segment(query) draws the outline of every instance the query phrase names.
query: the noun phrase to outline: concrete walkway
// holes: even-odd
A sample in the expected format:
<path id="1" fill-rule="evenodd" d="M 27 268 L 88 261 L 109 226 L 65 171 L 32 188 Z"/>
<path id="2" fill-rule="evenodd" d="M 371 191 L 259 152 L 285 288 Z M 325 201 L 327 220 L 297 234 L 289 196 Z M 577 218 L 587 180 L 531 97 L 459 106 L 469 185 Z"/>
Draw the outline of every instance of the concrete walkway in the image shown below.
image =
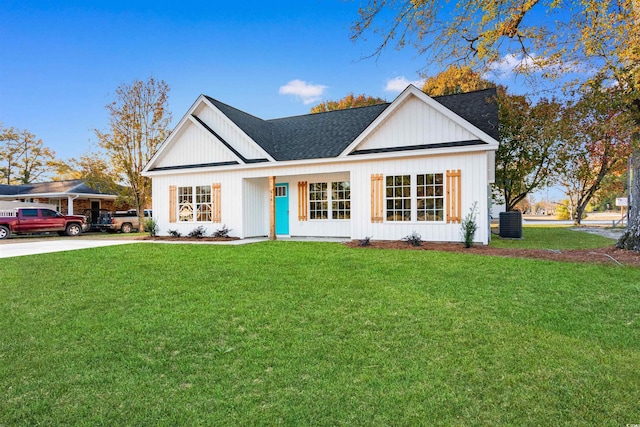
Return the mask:
<path id="1" fill-rule="evenodd" d="M 16 243 L 12 242 L 8 244 L 0 243 L 0 258 L 5 258 L 22 256 L 46 253 L 67 251 L 107 246 L 136 243 L 141 241 L 131 240 L 109 240 L 101 239 L 92 240 L 68 238 L 63 240 L 51 239 L 52 240 L 40 239 L 36 241 Z"/>

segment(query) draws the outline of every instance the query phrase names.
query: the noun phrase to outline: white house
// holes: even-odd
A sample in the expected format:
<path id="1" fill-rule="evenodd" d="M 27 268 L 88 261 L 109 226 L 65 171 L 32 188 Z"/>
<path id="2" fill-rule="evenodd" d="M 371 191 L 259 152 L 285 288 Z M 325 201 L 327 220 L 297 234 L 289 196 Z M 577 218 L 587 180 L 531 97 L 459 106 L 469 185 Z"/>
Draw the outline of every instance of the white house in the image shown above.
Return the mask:
<path id="1" fill-rule="evenodd" d="M 490 183 L 494 181 L 495 153 L 498 147 L 498 118 L 494 89 L 432 98 L 411 85 L 392 102 L 366 107 L 269 120 L 263 120 L 204 95 L 199 97 L 145 167 L 144 174 L 152 178 L 153 213 L 162 235 L 174 229 L 184 235 L 202 225 L 209 234 L 226 225 L 236 237 L 279 236 L 340 237 L 360 239 L 368 236 L 375 240 L 398 240 L 416 231 L 426 241 L 461 241 L 461 220 L 477 202 L 477 243 L 487 244 L 490 238 Z"/>

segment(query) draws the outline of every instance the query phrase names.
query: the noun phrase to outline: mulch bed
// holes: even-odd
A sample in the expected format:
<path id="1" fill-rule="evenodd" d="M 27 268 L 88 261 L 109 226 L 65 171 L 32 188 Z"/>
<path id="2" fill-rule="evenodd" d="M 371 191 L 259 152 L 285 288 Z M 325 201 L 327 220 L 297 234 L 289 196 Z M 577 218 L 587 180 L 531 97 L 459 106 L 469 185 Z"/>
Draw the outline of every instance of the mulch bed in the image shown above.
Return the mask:
<path id="1" fill-rule="evenodd" d="M 164 236 L 156 236 L 152 237 L 150 236 L 145 236 L 140 239 L 143 240 L 151 240 L 164 241 L 187 242 L 221 242 L 239 240 L 238 237 L 200 237 L 200 238 L 181 236 L 182 237 Z"/>
<path id="2" fill-rule="evenodd" d="M 508 257 L 529 258 L 558 261 L 591 263 L 640 267 L 640 253 L 619 249 L 614 246 L 594 249 L 566 250 L 524 249 L 514 249 L 498 248 L 480 245 L 476 245 L 466 249 L 462 243 L 445 243 L 423 242 L 422 246 L 413 246 L 403 241 L 371 241 L 370 246 L 360 247 L 358 239 L 345 243 L 348 247 L 367 249 L 389 249 L 412 250 L 428 250 L 465 253 L 470 254 Z"/>

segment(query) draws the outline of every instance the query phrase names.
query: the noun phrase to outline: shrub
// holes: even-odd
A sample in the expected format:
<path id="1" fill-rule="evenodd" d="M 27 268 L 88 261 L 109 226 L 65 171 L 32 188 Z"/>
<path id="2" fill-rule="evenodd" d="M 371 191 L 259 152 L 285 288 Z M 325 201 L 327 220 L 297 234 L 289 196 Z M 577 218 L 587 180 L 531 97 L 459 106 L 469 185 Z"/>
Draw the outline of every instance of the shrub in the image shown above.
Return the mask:
<path id="1" fill-rule="evenodd" d="M 144 219 L 144 225 L 145 231 L 149 232 L 149 236 L 153 237 L 157 235 L 159 229 L 157 221 L 150 217 Z"/>
<path id="2" fill-rule="evenodd" d="M 402 240 L 416 247 L 422 245 L 422 242 L 421 235 L 415 231 L 414 231 L 409 235 L 404 237 Z"/>
<path id="3" fill-rule="evenodd" d="M 468 214 L 464 218 L 461 225 L 461 232 L 465 248 L 470 248 L 473 244 L 473 240 L 476 232 L 478 228 L 476 221 L 477 209 L 477 202 L 474 202 Z"/>
<path id="4" fill-rule="evenodd" d="M 202 226 L 198 226 L 198 227 L 189 232 L 187 236 L 191 238 L 201 238 L 205 237 L 206 233 L 206 229 Z"/>
<path id="5" fill-rule="evenodd" d="M 229 233 L 233 230 L 227 228 L 226 225 L 223 225 L 222 228 L 218 229 L 213 233 L 213 237 L 220 238 L 227 238 L 229 237 Z"/>
<path id="6" fill-rule="evenodd" d="M 358 246 L 363 247 L 370 246 L 371 244 L 371 237 L 366 237 L 358 241 Z"/>
<path id="7" fill-rule="evenodd" d="M 168 230 L 169 235 L 173 237 L 181 237 L 181 233 L 179 231 L 175 230 Z"/>

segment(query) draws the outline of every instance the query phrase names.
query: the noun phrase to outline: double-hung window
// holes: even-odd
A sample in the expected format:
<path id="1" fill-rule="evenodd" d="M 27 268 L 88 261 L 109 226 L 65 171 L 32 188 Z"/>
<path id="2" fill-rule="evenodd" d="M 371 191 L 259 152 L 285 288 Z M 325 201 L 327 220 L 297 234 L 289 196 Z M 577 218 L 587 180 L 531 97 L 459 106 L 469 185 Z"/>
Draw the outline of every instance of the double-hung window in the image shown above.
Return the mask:
<path id="1" fill-rule="evenodd" d="M 337 181 L 335 182 L 329 182 L 309 183 L 309 219 L 314 220 L 339 219 L 350 219 L 350 181 Z"/>
<path id="2" fill-rule="evenodd" d="M 332 189 L 331 196 L 332 200 L 331 205 L 331 219 L 350 219 L 350 181 L 344 181 L 342 182 L 332 182 Z"/>
<path id="3" fill-rule="evenodd" d="M 195 187 L 196 195 L 196 221 L 211 222 L 212 218 L 212 192 L 211 186 L 199 186 Z"/>
<path id="4" fill-rule="evenodd" d="M 327 183 L 309 183 L 309 204 L 310 202 L 309 211 L 310 219 L 328 219 L 328 200 Z"/>
<path id="5" fill-rule="evenodd" d="M 392 175 L 386 177 L 386 204 L 387 210 L 386 215 L 387 221 L 411 221 L 411 175 Z"/>
<path id="6" fill-rule="evenodd" d="M 386 191 L 386 220 L 390 222 L 401 222 L 416 221 L 420 222 L 437 221 L 444 221 L 445 215 L 445 206 L 444 177 L 442 173 L 428 173 L 413 175 L 390 175 L 385 177 Z"/>
<path id="7" fill-rule="evenodd" d="M 177 188 L 177 197 L 178 219 L 181 222 L 211 222 L 213 213 L 212 190 L 211 186 L 206 185 L 204 186 L 190 186 Z"/>
<path id="8" fill-rule="evenodd" d="M 417 192 L 416 196 L 417 200 L 417 221 L 444 221 L 444 186 L 442 173 L 435 174 L 421 174 L 417 175 Z"/>
<path id="9" fill-rule="evenodd" d="M 178 196 L 178 220 L 181 222 L 189 222 L 194 220 L 193 192 L 193 188 L 191 186 L 187 187 L 178 187 L 177 198 Z"/>

